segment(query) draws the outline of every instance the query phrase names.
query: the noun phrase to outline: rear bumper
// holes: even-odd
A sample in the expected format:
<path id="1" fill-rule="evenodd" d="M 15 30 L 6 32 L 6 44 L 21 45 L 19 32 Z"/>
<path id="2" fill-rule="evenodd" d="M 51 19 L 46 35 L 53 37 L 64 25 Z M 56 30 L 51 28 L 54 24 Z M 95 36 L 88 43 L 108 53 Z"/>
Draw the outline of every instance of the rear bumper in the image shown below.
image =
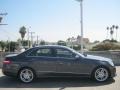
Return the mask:
<path id="1" fill-rule="evenodd" d="M 2 73 L 7 76 L 17 76 L 17 70 L 10 68 L 9 66 L 3 65 L 2 69 Z"/>
<path id="2" fill-rule="evenodd" d="M 18 75 L 16 73 L 10 72 L 12 71 L 2 69 L 2 73 L 7 76 L 16 77 Z"/>

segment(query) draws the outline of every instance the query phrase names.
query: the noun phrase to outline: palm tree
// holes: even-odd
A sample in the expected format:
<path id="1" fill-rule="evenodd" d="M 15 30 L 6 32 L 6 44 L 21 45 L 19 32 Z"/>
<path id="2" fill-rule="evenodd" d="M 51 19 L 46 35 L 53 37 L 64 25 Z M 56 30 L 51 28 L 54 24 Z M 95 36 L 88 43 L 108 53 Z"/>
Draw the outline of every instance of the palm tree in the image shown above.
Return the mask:
<path id="1" fill-rule="evenodd" d="M 117 26 L 115 27 L 116 31 L 116 41 L 117 39 L 117 32 L 119 27 Z"/>
<path id="2" fill-rule="evenodd" d="M 115 29 L 117 27 L 114 25 L 112 25 L 112 28 Z"/>
<path id="3" fill-rule="evenodd" d="M 117 27 L 114 25 L 112 25 L 111 29 L 112 27 L 112 32 L 111 30 L 112 34 L 112 38 L 113 40 L 114 29 Z"/>
<path id="4" fill-rule="evenodd" d="M 109 31 L 109 27 L 105 28 L 107 29 L 107 34 L 106 39 L 108 39 Z"/>
<path id="5" fill-rule="evenodd" d="M 108 27 L 106 28 L 107 30 L 107 38 L 108 36 L 109 29 L 110 31 L 111 40 L 113 40 L 114 29 L 115 30 L 116 28 L 116 41 L 117 39 L 117 31 L 119 27 L 116 25 L 112 25 L 112 27 Z"/>
<path id="6" fill-rule="evenodd" d="M 113 33 L 114 35 L 113 27 L 110 28 L 111 40 L 113 40 Z"/>
<path id="7" fill-rule="evenodd" d="M 25 36 L 26 32 L 26 28 L 23 26 L 22 26 L 19 31 L 20 35 L 21 33 L 22 43 Z"/>
<path id="8" fill-rule="evenodd" d="M 120 27 L 116 26 L 115 28 L 118 29 Z"/>

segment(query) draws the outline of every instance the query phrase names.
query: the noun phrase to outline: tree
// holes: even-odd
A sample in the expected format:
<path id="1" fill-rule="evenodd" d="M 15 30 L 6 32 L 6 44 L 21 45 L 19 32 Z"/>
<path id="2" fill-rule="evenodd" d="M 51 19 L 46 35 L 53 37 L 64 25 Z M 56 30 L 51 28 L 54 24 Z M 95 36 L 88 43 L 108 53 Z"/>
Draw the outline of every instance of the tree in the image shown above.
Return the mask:
<path id="1" fill-rule="evenodd" d="M 105 28 L 107 29 L 107 35 L 106 39 L 108 39 L 109 33 L 109 27 Z"/>
<path id="2" fill-rule="evenodd" d="M 23 26 L 22 26 L 19 31 L 20 35 L 21 33 L 22 43 L 25 36 L 26 32 L 26 28 Z"/>
<path id="3" fill-rule="evenodd" d="M 101 51 L 114 50 L 120 50 L 120 46 L 113 43 L 103 43 L 99 44 L 95 46 L 90 50 L 94 51 Z"/>
<path id="4" fill-rule="evenodd" d="M 107 27 L 107 40 L 108 38 L 108 32 L 110 29 L 111 40 L 115 39 L 113 38 L 113 34 L 114 34 L 116 28 L 116 41 L 117 39 L 117 31 L 119 27 L 116 25 L 112 25 L 111 27 Z"/>
<path id="5" fill-rule="evenodd" d="M 40 45 L 45 45 L 45 41 L 43 40 L 41 40 Z"/>
<path id="6" fill-rule="evenodd" d="M 27 40 L 23 40 L 23 44 L 22 42 L 23 46 L 28 46 L 28 41 L 29 43 L 31 42 Z"/>
<path id="7" fill-rule="evenodd" d="M 0 41 L 0 46 L 3 52 L 4 48 L 5 50 L 6 44 L 4 41 Z"/>
<path id="8" fill-rule="evenodd" d="M 115 27 L 116 31 L 116 41 L 117 39 L 117 35 L 118 33 L 117 32 L 119 27 L 117 26 Z"/>
<path id="9" fill-rule="evenodd" d="M 59 45 L 66 46 L 66 42 L 61 40 L 60 40 L 56 43 Z"/>
<path id="10" fill-rule="evenodd" d="M 11 41 L 12 42 L 8 42 L 6 45 L 6 51 L 14 52 L 16 48 L 17 44 L 17 42 Z"/>
<path id="11" fill-rule="evenodd" d="M 116 26 L 115 28 L 118 29 L 120 27 Z"/>
<path id="12" fill-rule="evenodd" d="M 113 36 L 114 32 L 112 26 L 110 29 L 111 40 L 113 40 Z"/>
<path id="13" fill-rule="evenodd" d="M 92 43 L 100 43 L 100 41 L 96 40 Z"/>
<path id="14" fill-rule="evenodd" d="M 104 43 L 117 43 L 117 40 L 112 39 L 112 40 L 107 39 L 105 40 L 101 41 Z"/>

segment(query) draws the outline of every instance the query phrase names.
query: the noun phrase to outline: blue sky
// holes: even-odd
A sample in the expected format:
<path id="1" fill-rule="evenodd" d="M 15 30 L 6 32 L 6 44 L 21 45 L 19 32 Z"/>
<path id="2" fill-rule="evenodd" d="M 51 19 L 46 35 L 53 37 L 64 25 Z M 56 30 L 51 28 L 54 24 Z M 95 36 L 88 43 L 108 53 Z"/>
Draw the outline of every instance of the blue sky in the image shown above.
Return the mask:
<path id="1" fill-rule="evenodd" d="M 20 38 L 19 29 L 21 26 L 24 26 L 35 32 L 34 36 L 40 35 L 39 36 L 39 38 L 48 41 L 52 41 L 65 40 L 69 37 L 80 35 L 80 8 L 79 3 L 74 0 L 0 0 L 0 12 L 7 12 L 8 14 L 7 16 L 3 16 L 4 18 L 2 23 L 6 23 L 9 25 L 5 26 L 0 26 L 0 40 L 5 40 L 9 39 L 12 40 L 16 40 Z M 90 41 L 99 40 L 104 40 L 106 37 L 106 27 L 114 24 L 119 26 L 120 27 L 120 0 L 84 0 L 83 4 L 84 6 L 84 37 L 86 37 L 90 39 Z M 119 29 L 118 36 L 118 40 L 120 40 L 120 28 Z M 33 39 L 36 40 L 36 37 Z"/>

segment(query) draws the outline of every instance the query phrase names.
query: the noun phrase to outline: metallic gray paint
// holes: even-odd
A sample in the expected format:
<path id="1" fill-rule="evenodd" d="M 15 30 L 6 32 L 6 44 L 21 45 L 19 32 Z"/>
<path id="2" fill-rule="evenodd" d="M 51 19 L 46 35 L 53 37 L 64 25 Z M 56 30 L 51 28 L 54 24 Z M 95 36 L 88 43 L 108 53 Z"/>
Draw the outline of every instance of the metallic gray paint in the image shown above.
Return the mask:
<path id="1" fill-rule="evenodd" d="M 111 74 L 111 77 L 114 77 L 116 75 L 115 66 L 111 66 L 108 62 L 110 59 L 94 56 L 90 56 L 84 57 L 84 56 L 77 53 L 78 52 L 73 51 L 70 49 L 66 47 L 62 46 L 42 46 L 38 47 L 32 48 L 20 54 L 6 56 L 7 61 L 8 60 L 10 60 L 13 62 L 9 65 L 3 65 L 2 70 L 5 75 L 12 76 L 17 76 L 20 69 L 26 67 L 32 68 L 35 72 L 37 77 L 42 77 L 43 75 L 48 77 L 51 76 L 77 76 L 75 75 L 82 76 L 86 76 L 90 77 L 94 69 L 99 66 L 104 66 L 108 68 Z M 32 56 L 28 56 L 29 53 L 34 50 L 38 49 L 40 48 L 52 48 L 50 49 L 62 48 L 66 49 L 77 55 L 79 55 L 79 58 L 74 58 L 76 57 L 71 58 L 55 57 L 50 57 L 38 56 L 40 57 Z"/>

